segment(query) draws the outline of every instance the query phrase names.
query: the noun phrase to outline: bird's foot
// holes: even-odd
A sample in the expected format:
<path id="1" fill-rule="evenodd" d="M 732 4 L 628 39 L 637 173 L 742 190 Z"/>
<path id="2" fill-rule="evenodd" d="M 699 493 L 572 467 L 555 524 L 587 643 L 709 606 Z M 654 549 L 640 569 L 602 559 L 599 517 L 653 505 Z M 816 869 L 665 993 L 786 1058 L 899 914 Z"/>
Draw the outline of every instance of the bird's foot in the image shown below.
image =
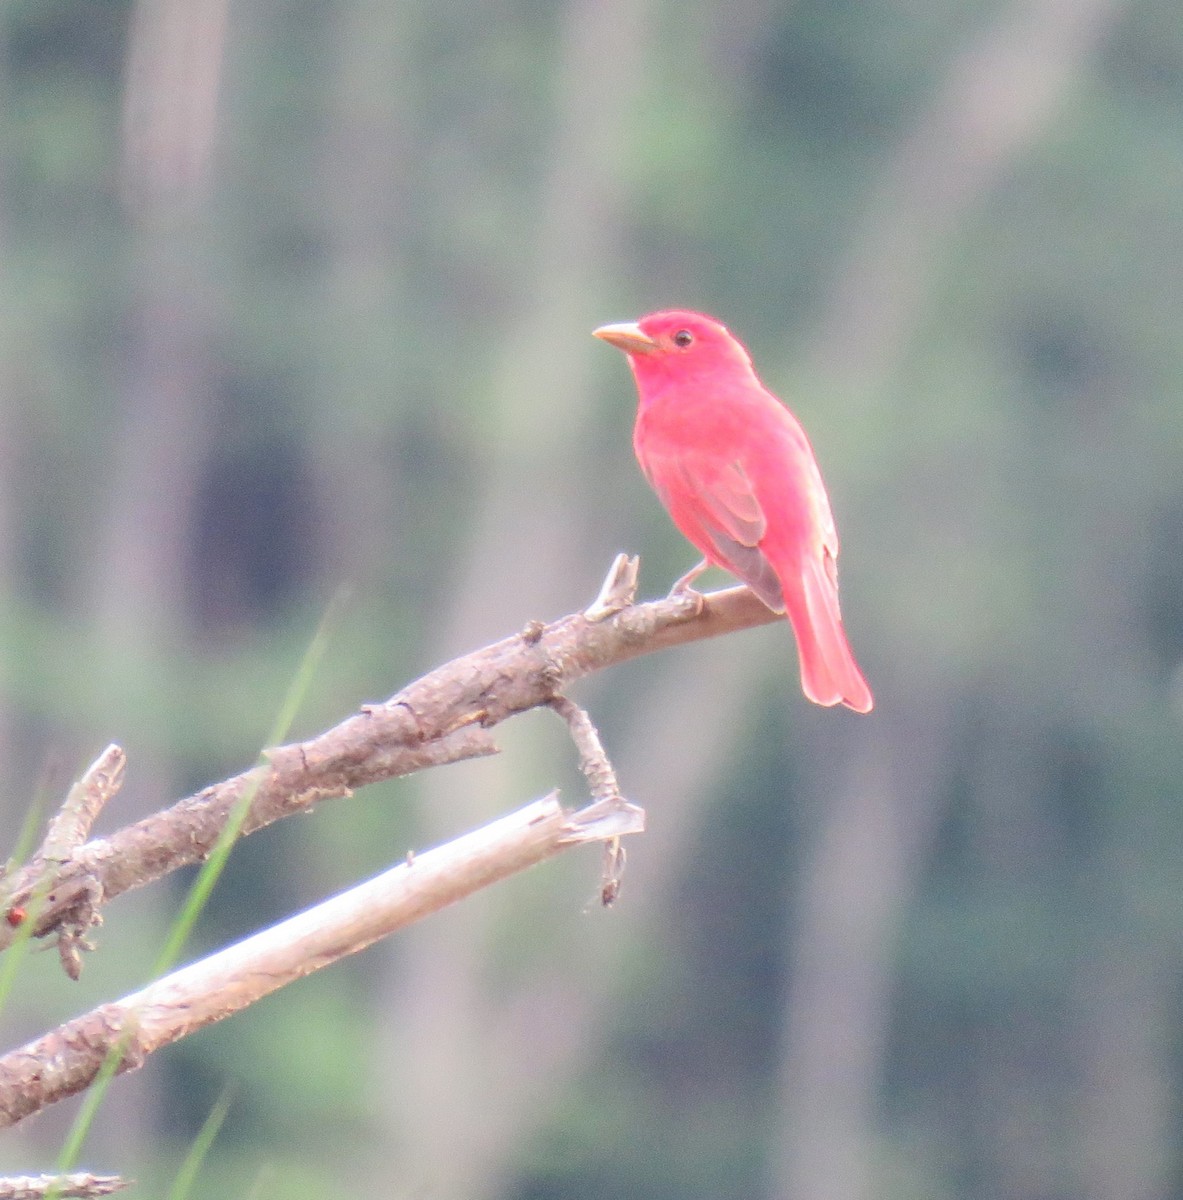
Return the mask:
<path id="1" fill-rule="evenodd" d="M 700 595 L 697 589 L 692 586 L 695 580 L 710 567 L 710 563 L 704 559 L 694 566 L 674 583 L 669 592 L 669 597 L 678 597 L 686 595 Z"/>

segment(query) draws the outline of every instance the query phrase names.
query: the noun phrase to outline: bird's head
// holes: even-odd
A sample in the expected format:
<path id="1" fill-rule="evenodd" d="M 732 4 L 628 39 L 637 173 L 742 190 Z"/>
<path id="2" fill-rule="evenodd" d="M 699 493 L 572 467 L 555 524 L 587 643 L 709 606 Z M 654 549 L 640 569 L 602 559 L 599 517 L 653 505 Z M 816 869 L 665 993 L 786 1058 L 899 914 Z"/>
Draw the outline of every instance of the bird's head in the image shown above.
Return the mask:
<path id="1" fill-rule="evenodd" d="M 752 371 L 750 358 L 742 345 L 721 322 L 703 314 L 685 310 L 666 310 L 650 314 L 637 321 L 602 326 L 593 331 L 595 336 L 619 348 L 627 355 L 638 381 L 690 377 L 709 372 L 738 371 L 746 374 Z"/>

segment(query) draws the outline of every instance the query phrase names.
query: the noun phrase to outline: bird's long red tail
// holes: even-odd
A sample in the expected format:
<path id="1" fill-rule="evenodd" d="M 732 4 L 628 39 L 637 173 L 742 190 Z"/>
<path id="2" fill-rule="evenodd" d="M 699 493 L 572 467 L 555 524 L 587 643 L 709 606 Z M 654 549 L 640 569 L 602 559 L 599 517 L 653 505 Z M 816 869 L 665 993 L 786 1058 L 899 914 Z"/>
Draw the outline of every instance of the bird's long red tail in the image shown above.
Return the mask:
<path id="1" fill-rule="evenodd" d="M 821 560 L 811 558 L 802 566 L 802 589 L 797 603 L 789 602 L 789 617 L 796 637 L 800 660 L 802 688 L 806 696 L 819 705 L 829 706 L 841 703 L 860 713 L 869 712 L 873 706 L 872 694 L 855 660 L 842 626 L 836 583 L 827 573 Z M 791 589 L 786 588 L 786 600 Z"/>

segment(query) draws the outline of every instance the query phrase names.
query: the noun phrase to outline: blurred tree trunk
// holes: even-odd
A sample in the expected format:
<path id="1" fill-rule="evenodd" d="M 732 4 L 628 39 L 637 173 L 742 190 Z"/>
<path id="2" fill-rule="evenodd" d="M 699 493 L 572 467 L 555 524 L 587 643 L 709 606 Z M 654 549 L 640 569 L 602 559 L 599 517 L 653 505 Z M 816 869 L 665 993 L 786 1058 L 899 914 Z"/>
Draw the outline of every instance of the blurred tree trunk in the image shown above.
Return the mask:
<path id="1" fill-rule="evenodd" d="M 1069 986 L 1069 1027 L 1063 1035 L 1078 1089 L 1070 1101 L 1067 1124 L 1081 1149 L 1078 1194 L 1088 1200 L 1162 1200 L 1177 1193 L 1174 1135 L 1178 1106 L 1175 1042 L 1177 979 L 1163 957 L 1156 903 L 1147 904 L 1142 875 L 1156 853 L 1145 833 L 1162 798 L 1141 778 L 1126 795 L 1106 790 L 1106 804 L 1121 808 L 1099 824 L 1101 833 L 1088 860 L 1089 878 L 1103 880 L 1093 944 L 1083 949 Z M 1071 395 L 1070 415 L 1057 439 L 1057 454 L 1089 480 L 1071 496 L 1070 542 L 1065 548 L 1064 600 L 1056 614 L 1069 644 L 1087 648 L 1068 668 L 1072 714 L 1082 731 L 1119 727 L 1132 742 L 1124 752 L 1132 758 L 1151 757 L 1156 734 L 1146 695 L 1146 632 L 1142 612 L 1146 546 L 1129 531 L 1150 526 L 1155 506 L 1152 455 L 1145 430 L 1133 431 L 1128 398 L 1140 385 L 1124 360 L 1102 353 Z M 1063 477 L 1055 471 L 1039 483 L 1032 505 L 1052 512 L 1064 506 Z M 1178 739 L 1178 722 L 1167 715 L 1163 722 L 1169 742 Z M 1146 764 L 1147 779 L 1157 769 Z"/>
<path id="2" fill-rule="evenodd" d="M 580 920 L 578 954 L 570 942 L 504 976 L 498 957 L 509 938 L 520 962 L 524 931 L 506 927 L 505 914 L 488 905 L 469 905 L 405 938 L 387 987 L 399 997 L 390 1016 L 386 1071 L 400 1180 L 444 1200 L 502 1195 L 525 1140 L 535 1133 L 556 1090 L 584 1063 L 603 1028 L 632 928 L 657 920 L 657 905 L 676 874 L 678 855 L 693 836 L 710 781 L 743 719 L 743 681 L 751 659 L 731 646 L 702 648 L 713 674 L 709 697 L 693 685 L 703 658 L 678 663 L 636 722 L 632 753 L 620 759 L 630 793 L 682 800 L 672 813 L 663 810 L 661 839 L 634 851 L 656 896 L 634 896 L 605 924 Z M 572 470 L 583 431 L 590 429 L 590 329 L 603 317 L 596 301 L 620 252 L 619 216 L 624 188 L 617 172 L 630 139 L 651 17 L 648 10 L 616 0 L 575 0 L 564 9 L 561 50 L 555 67 L 556 121 L 547 177 L 540 183 L 536 242 L 520 253 L 515 292 L 530 299 L 507 319 L 503 351 L 489 384 L 491 442 L 467 555 L 456 571 L 451 607 L 439 624 L 436 654 L 441 658 L 590 597 L 599 569 L 573 557 L 583 519 Z M 542 777 L 568 763 L 573 754 L 557 721 L 548 729 L 542 720 L 499 759 L 481 763 L 478 772 L 452 770 L 425 778 L 421 818 L 431 838 L 513 804 L 530 791 L 522 762 Z M 703 730 L 691 748 L 682 735 L 687 727 Z M 596 867 L 584 862 L 590 888 Z M 389 1177 L 385 1157 L 375 1177 Z M 567 880 L 562 903 L 573 904 Z"/>
<path id="3" fill-rule="evenodd" d="M 1140 779 L 1129 795 L 1107 794 L 1106 803 L 1123 808 L 1101 824 L 1102 834 L 1088 861 L 1090 878 L 1104 880 L 1102 909 L 1095 917 L 1095 943 L 1081 954 L 1070 988 L 1070 1026 L 1064 1035 L 1079 1087 L 1067 1121 L 1080 1147 L 1079 1195 L 1085 1200 L 1164 1200 L 1178 1192 L 1175 1134 L 1178 1112 L 1176 1038 L 1177 977 L 1163 956 L 1155 904 L 1147 911 L 1140 874 L 1156 854 L 1150 839 L 1129 830 L 1148 820 L 1161 798 Z M 1066 546 L 1069 568 L 1060 585 L 1066 598 L 1056 614 L 1071 645 L 1087 648 L 1070 667 L 1071 709 L 1081 730 L 1120 727 L 1134 743 L 1126 752 L 1141 759 L 1156 738 L 1147 704 L 1145 625 L 1142 612 L 1146 546 L 1129 531 L 1149 527 L 1155 507 L 1153 475 L 1145 431 L 1132 431 L 1128 398 L 1140 385 L 1124 363 L 1101 356 L 1096 369 L 1083 375 L 1056 452 L 1090 481 L 1070 499 L 1075 544 Z M 1059 472 L 1042 481 L 1032 504 L 1053 510 L 1065 504 Z M 1177 740 L 1178 722 L 1166 715 L 1167 739 Z"/>
<path id="4" fill-rule="evenodd" d="M 109 686 L 123 711 L 167 713 L 175 702 L 175 672 L 183 671 L 190 612 L 188 578 L 198 485 L 217 432 L 211 354 L 214 307 L 208 275 L 207 208 L 229 0 L 138 0 L 131 18 L 124 89 L 121 189 L 131 233 L 123 405 L 112 434 L 105 501 L 86 588 L 95 617 Z M 131 788 L 156 800 L 171 793 L 171 766 L 141 753 Z"/>
<path id="5" fill-rule="evenodd" d="M 1128 0 L 1010 0 L 997 19 L 953 58 L 931 102 L 891 155 L 869 197 L 865 216 L 844 266 L 840 268 L 814 342 L 815 365 L 821 373 L 872 390 L 880 388 L 912 347 L 917 320 L 924 314 L 942 248 L 973 209 L 1056 118 L 1096 46 L 1128 4 Z"/>
<path id="6" fill-rule="evenodd" d="M 13 607 L 22 590 L 17 542 L 19 480 L 22 463 L 27 463 L 30 455 L 21 452 L 19 427 L 14 410 L 18 400 L 18 380 L 14 366 L 15 308 L 17 299 L 7 266 L 9 241 L 7 212 L 0 208 L 0 315 L 0 428 L 0 606 Z M 20 786 L 35 778 L 39 764 L 30 760 L 29 747 L 19 744 L 13 735 L 16 707 L 6 688 L 0 695 L 0 755 L 12 768 L 11 780 L 18 785 L 7 789 L 0 810 L 0 820 L 13 834 L 3 853 L 16 849 L 13 842 L 23 820 L 32 796 Z M 0 42 L 0 97 L 6 104 L 11 100 L 8 79 L 7 47 Z M 6 195 L 6 164 L 10 158 L 8 147 L 0 140 L 0 196 Z M 13 675 L 10 663 L 4 663 L 0 676 L 11 679 Z"/>
<path id="7" fill-rule="evenodd" d="M 1176 1193 L 1174 1183 L 1173 1115 L 1176 1105 L 1173 1084 L 1175 1014 L 1171 1010 L 1175 981 L 1161 978 L 1161 964 L 1150 965 L 1144 950 L 1126 945 L 1108 945 L 1082 962 L 1075 983 L 1074 1041 L 1082 1066 L 1076 1133 L 1081 1149 L 1079 1192 L 1083 1200 L 1165 1200 Z"/>
<path id="8" fill-rule="evenodd" d="M 941 727 L 942 702 L 931 695 L 909 704 L 902 683 L 933 650 L 902 644 L 894 648 L 895 671 L 877 690 L 879 733 L 856 757 L 829 801 L 806 868 L 788 957 L 790 978 L 781 1051 L 779 1125 L 775 1135 L 770 1194 L 778 1200 L 868 1200 L 878 1192 L 873 1172 L 894 949 L 904 910 L 915 896 L 928 842 L 940 816 L 940 763 L 949 750 L 930 740 Z M 1125 5 L 1123 0 L 1016 0 L 953 61 L 933 99 L 886 165 L 846 264 L 840 269 L 812 351 L 815 372 L 864 397 L 890 394 L 892 377 L 909 352 L 940 261 L 940 251 L 968 214 L 1054 119 L 1097 43 Z M 921 498 L 910 509 L 939 521 L 939 507 Z M 923 545 L 929 535 L 920 524 L 908 531 L 909 539 Z M 930 662 L 929 678 L 943 677 L 942 664 Z"/>
<path id="9" fill-rule="evenodd" d="M 555 125 L 546 174 L 538 186 L 535 242 L 519 248 L 515 292 L 529 298 L 520 312 L 507 314 L 503 351 L 487 387 L 492 436 L 466 554 L 455 573 L 449 605 L 435 633 L 439 657 L 480 644 L 533 617 L 546 616 L 583 598 L 572 594 L 571 581 L 587 577 L 587 567 L 571 557 L 580 516 L 569 461 L 588 420 L 590 336 L 610 264 L 618 258 L 621 184 L 615 172 L 638 87 L 649 15 L 646 8 L 616 0 L 571 0 L 561 14 L 561 44 L 554 67 Z M 550 1042 L 548 1057 L 558 1063 L 590 1036 L 578 995 L 555 996 L 535 1010 L 550 982 L 519 988 L 517 1001 L 506 1003 L 490 994 L 499 938 L 507 936 L 488 906 L 471 905 L 407 939 L 389 984 L 399 994 L 388 1051 L 393 1129 L 407 1183 L 445 1200 L 475 1200 L 496 1195 L 524 1135 L 533 1132 L 539 1118 L 538 1101 L 554 1076 L 537 1053 Z M 519 743 L 513 751 L 484 765 L 478 791 L 465 792 L 459 773 L 435 773 L 423 782 L 422 814 L 431 835 L 477 823 L 485 814 L 509 807 L 527 788 Z M 549 762 L 562 734 L 557 725 L 543 741 L 535 725 L 528 752 L 535 765 Z"/>
<path id="10" fill-rule="evenodd" d="M 326 399 L 313 414 L 309 438 L 323 521 L 317 553 L 327 577 L 364 589 L 377 563 L 408 558 L 413 549 L 400 539 L 403 527 L 381 431 L 397 423 L 416 398 L 411 383 L 390 396 L 374 396 L 374 382 L 390 356 L 405 361 L 411 327 L 406 292 L 405 248 L 417 237 L 408 172 L 413 170 L 408 130 L 415 78 L 410 44 L 412 27 L 423 19 L 403 6 L 376 0 L 353 0 L 343 4 L 332 26 L 336 43 L 318 200 L 326 242 L 327 286 L 320 322 L 324 379 L 317 393 Z"/>
<path id="11" fill-rule="evenodd" d="M 187 613 L 186 576 L 194 497 L 215 431 L 209 356 L 211 305 L 205 257 L 205 209 L 214 139 L 228 0 L 138 0 L 132 19 L 124 97 L 123 196 L 134 234 L 125 407 L 113 439 L 110 494 L 94 569 L 94 593 L 100 624 L 113 657 L 153 659 L 180 648 Z"/>
<path id="12" fill-rule="evenodd" d="M 23 476 L 38 459 L 21 426 L 22 384 L 19 307 L 20 299 L 10 266 L 11 238 L 8 210 L 0 206 L 0 601 L 8 630 L 19 631 L 19 622 L 12 619 L 30 590 L 21 563 L 19 532 L 27 516 L 20 508 Z M 1 649 L 0 677 L 7 682 L 0 694 L 0 753 L 8 766 L 9 784 L 0 795 L 0 826 L 5 832 L 0 854 L 3 860 L 16 853 L 18 837 L 34 803 L 39 775 L 44 783 L 43 742 L 32 733 L 27 717 L 22 725 L 22 697 L 15 667 L 20 651 L 5 641 Z M 41 1006 L 37 996 L 23 1002 L 19 992 L 8 997 L 7 1026 L 14 1040 L 43 1026 Z M 36 1129 L 19 1129 L 9 1153 L 24 1155 L 31 1162 L 54 1151 L 53 1137 L 61 1135 L 49 1122 Z M 6 198 L 10 158 L 9 125 L 0 121 L 0 197 Z M 7 44 L 0 40 L 0 111 L 6 111 L 11 101 Z M 2 25 L 0 35 L 7 34 L 7 25 Z"/>
<path id="13" fill-rule="evenodd" d="M 85 591 L 96 621 L 113 711 L 164 714 L 175 701 L 174 679 L 183 671 L 188 612 L 186 580 L 197 485 L 215 433 L 209 353 L 211 306 L 205 260 L 205 213 L 229 0 L 137 0 L 132 16 L 127 49 L 123 110 L 122 197 L 132 231 L 130 308 L 127 314 L 123 408 L 112 431 L 98 534 Z M 145 1097 L 155 1073 L 150 1070 L 135 1088 L 109 1096 L 101 1126 L 126 1144 L 160 1108 Z M 142 749 L 135 756 L 134 778 L 127 793 L 153 804 L 173 793 L 173 764 Z"/>
<path id="14" fill-rule="evenodd" d="M 914 897 L 941 808 L 948 754 L 945 724 L 933 716 L 939 709 L 928 695 L 904 713 L 901 705 L 875 716 L 872 733 L 837 739 L 820 760 L 843 765 L 825 776 L 826 797 L 820 804 L 820 824 L 794 888 L 788 950 L 789 981 L 784 1004 L 771 1196 L 841 1200 L 876 1196 L 874 1168 L 878 1130 L 878 1105 L 894 986 L 894 961 L 901 920 Z"/>

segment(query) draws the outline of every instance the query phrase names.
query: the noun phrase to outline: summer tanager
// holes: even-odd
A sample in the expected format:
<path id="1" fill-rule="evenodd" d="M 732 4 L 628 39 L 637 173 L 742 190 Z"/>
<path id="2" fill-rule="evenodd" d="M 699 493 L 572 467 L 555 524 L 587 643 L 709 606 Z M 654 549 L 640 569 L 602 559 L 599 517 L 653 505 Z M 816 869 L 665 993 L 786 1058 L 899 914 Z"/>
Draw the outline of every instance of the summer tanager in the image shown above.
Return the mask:
<path id="1" fill-rule="evenodd" d="M 699 313 L 673 310 L 654 313 L 634 323 L 604 325 L 594 335 L 626 352 L 640 396 L 633 443 L 640 466 L 676 525 L 706 558 L 674 586 L 684 591 L 710 563 L 726 569 L 743 581 L 772 611 L 787 614 L 798 644 L 803 692 L 811 701 L 828 706 L 842 703 L 859 712 L 870 712 L 874 700 L 846 639 L 840 616 L 837 576 L 838 539 L 825 487 L 808 438 L 795 416 L 759 381 L 746 350 L 720 322 Z"/>

